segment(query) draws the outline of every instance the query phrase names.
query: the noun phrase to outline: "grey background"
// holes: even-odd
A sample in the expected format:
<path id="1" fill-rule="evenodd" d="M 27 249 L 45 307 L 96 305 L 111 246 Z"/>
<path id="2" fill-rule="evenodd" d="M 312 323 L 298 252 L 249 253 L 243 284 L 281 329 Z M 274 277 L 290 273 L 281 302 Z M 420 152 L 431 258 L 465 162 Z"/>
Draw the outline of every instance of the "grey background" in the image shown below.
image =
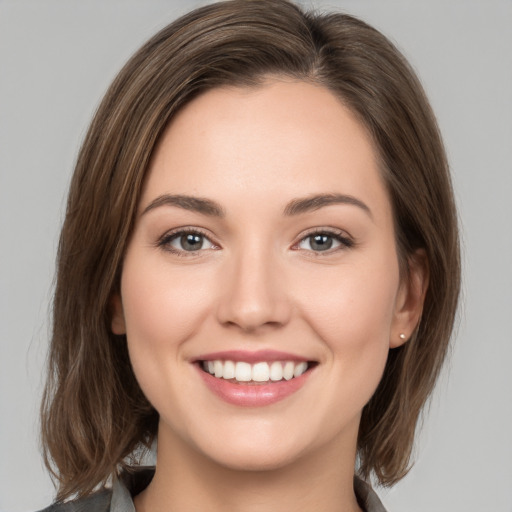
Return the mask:
<path id="1" fill-rule="evenodd" d="M 449 365 L 437 389 L 417 445 L 417 464 L 406 478 L 391 490 L 378 490 L 390 512 L 512 512 L 512 136 L 512 0 L 345 0 L 316 1 L 307 5 L 340 9 L 360 16 L 392 38 L 417 69 L 436 111 L 449 153 L 462 222 L 465 276 L 460 325 Z M 205 2 L 161 0 L 0 0 L 0 437 L 2 445 L 0 468 L 0 512 L 33 511 L 50 503 L 53 491 L 38 454 L 37 414 L 42 386 L 54 257 L 70 173 L 89 120 L 106 87 L 127 58 L 158 29 L 188 9 Z"/>

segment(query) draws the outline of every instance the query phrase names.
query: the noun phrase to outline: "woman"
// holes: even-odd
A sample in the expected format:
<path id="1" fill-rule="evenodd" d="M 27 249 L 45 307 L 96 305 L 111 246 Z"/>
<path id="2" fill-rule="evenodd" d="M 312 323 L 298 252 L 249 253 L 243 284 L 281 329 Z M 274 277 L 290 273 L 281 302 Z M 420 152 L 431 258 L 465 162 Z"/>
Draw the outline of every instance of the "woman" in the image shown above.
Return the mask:
<path id="1" fill-rule="evenodd" d="M 85 510 L 280 510 L 384 510 L 366 481 L 372 474 L 381 485 L 392 485 L 407 473 L 417 418 L 435 383 L 447 349 L 457 302 L 460 272 L 456 216 L 446 158 L 434 117 L 418 81 L 401 55 L 384 36 L 362 22 L 342 14 L 314 15 L 284 0 L 234 1 L 199 8 L 168 26 L 137 52 L 116 78 L 96 113 L 78 158 L 60 242 L 49 377 L 43 407 L 43 439 L 47 463 L 59 482 L 58 502 L 77 496 Z M 157 440 L 157 470 L 135 470 L 137 454 Z M 93 491 L 111 481 L 113 489 Z"/>

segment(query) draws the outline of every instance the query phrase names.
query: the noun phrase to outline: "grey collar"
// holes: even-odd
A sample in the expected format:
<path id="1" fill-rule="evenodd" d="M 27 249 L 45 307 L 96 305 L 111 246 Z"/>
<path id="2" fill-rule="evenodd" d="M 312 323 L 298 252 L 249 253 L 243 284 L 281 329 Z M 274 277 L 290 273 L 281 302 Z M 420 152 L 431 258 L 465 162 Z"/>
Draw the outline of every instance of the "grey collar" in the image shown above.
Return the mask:
<path id="1" fill-rule="evenodd" d="M 149 483 L 154 473 L 154 468 L 145 467 L 132 473 L 126 473 L 119 479 L 114 482 L 112 489 L 112 497 L 111 501 L 110 512 L 136 512 L 133 501 L 133 497 L 144 489 Z M 376 493 L 368 483 L 356 476 L 354 478 L 354 488 L 359 504 L 365 512 L 387 512 Z"/>

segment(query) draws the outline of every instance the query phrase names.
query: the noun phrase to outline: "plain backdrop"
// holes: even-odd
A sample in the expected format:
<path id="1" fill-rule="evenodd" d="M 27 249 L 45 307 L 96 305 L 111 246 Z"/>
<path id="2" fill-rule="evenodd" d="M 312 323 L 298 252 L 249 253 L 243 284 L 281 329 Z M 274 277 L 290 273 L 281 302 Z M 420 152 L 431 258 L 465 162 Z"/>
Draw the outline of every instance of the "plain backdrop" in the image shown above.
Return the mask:
<path id="1" fill-rule="evenodd" d="M 376 26 L 394 41 L 418 71 L 437 115 L 449 154 L 462 225 L 464 252 L 464 296 L 452 356 L 436 392 L 416 448 L 416 464 L 408 476 L 393 489 L 376 489 L 390 512 L 512 512 L 512 43 L 512 0 L 331 0 L 306 3 L 324 9 L 340 9 L 356 15 Z M 53 488 L 43 468 L 38 449 L 38 409 L 43 380 L 43 368 L 48 339 L 48 317 L 55 253 L 67 188 L 77 152 L 88 123 L 104 91 L 124 62 L 149 36 L 186 10 L 206 2 L 179 0 L 0 0 L 0 442 L 0 512 L 34 511 L 52 502 Z"/>

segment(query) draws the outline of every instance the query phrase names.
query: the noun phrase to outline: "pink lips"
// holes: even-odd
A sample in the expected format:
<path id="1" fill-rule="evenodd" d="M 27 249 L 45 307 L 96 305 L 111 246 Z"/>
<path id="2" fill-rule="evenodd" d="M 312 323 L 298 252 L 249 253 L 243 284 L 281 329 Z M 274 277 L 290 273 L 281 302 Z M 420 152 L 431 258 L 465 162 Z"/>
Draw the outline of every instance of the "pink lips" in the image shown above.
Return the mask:
<path id="1" fill-rule="evenodd" d="M 306 358 L 294 355 L 289 353 L 271 350 L 262 350 L 254 352 L 239 350 L 233 350 L 231 351 L 225 351 L 205 354 L 196 358 L 196 360 L 206 361 L 211 360 L 223 360 L 244 361 L 252 364 L 263 361 L 271 362 L 272 361 L 295 361 L 299 362 L 308 360 Z"/>
<path id="2" fill-rule="evenodd" d="M 303 374 L 290 380 L 282 380 L 277 382 L 263 383 L 240 383 L 215 377 L 203 370 L 200 361 L 224 360 L 241 361 L 253 364 L 258 362 L 289 361 L 300 362 L 308 360 L 306 358 L 283 352 L 265 350 L 256 352 L 240 351 L 228 351 L 205 354 L 196 359 L 196 367 L 205 384 L 211 391 L 225 402 L 242 407 L 262 407 L 278 402 L 290 396 L 296 392 L 304 385 L 311 374 L 311 369 Z"/>

